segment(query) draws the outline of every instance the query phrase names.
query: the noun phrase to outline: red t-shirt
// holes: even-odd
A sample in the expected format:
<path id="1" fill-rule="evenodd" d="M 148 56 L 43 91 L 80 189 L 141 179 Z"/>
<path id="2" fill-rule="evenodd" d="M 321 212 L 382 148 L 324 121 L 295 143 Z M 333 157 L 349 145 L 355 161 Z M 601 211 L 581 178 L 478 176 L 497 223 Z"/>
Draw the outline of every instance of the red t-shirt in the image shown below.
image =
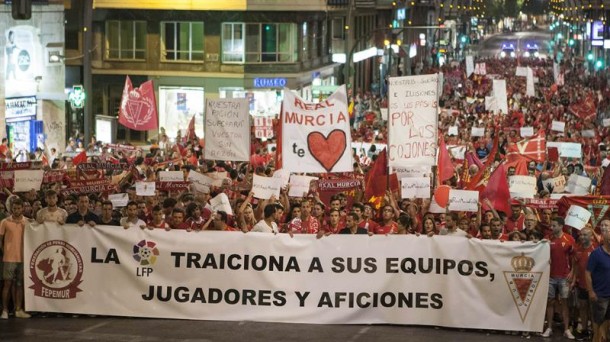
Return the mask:
<path id="1" fill-rule="evenodd" d="M 520 214 L 518 218 L 515 220 L 512 219 L 512 217 L 508 217 L 506 221 L 505 230 L 506 233 L 510 233 L 514 231 L 519 231 L 523 230 L 525 217 L 523 214 Z"/>
<path id="2" fill-rule="evenodd" d="M 300 218 L 296 218 L 291 221 L 289 225 L 289 230 L 294 233 L 303 234 L 317 234 L 320 228 L 318 220 L 314 216 L 310 216 L 304 221 Z"/>
<path id="3" fill-rule="evenodd" d="M 345 225 L 340 222 L 339 221 L 336 227 L 332 227 L 329 222 L 325 222 L 327 223 L 323 225 L 323 230 L 325 233 L 338 234 L 344 227 L 345 229 Z"/>
<path id="4" fill-rule="evenodd" d="M 562 233 L 561 237 L 557 238 L 553 236 L 549 236 L 550 246 L 551 269 L 550 278 L 567 278 L 571 268 L 570 262 L 572 254 L 574 253 L 575 241 L 569 234 Z"/>
<path id="5" fill-rule="evenodd" d="M 585 276 L 589 257 L 592 251 L 594 251 L 597 247 L 595 243 L 591 243 L 591 244 L 588 248 L 584 248 L 581 244 L 577 244 L 574 253 L 574 259 L 577 264 L 577 280 L 579 288 L 586 289 L 586 278 Z"/>
<path id="6" fill-rule="evenodd" d="M 389 223 L 384 225 L 377 225 L 379 226 L 375 229 L 371 231 L 375 233 L 376 234 L 396 234 L 398 231 L 397 223 L 393 221 Z"/>
<path id="7" fill-rule="evenodd" d="M 366 219 L 362 221 L 358 224 L 359 229 L 360 228 L 363 228 L 371 232 L 373 232 L 377 229 L 378 229 L 380 225 L 376 222 L 370 219 Z"/>

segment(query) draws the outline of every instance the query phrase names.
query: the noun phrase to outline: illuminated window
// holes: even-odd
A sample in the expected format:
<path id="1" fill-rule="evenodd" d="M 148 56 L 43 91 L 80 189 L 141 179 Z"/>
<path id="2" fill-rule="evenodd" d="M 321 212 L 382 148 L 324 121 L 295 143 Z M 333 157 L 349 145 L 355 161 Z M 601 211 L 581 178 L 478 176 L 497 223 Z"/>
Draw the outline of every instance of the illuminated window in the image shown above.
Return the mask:
<path id="1" fill-rule="evenodd" d="M 106 59 L 129 60 L 145 60 L 146 56 L 146 35 L 147 33 L 145 21 L 123 21 L 111 20 L 106 22 L 106 47 L 105 51 L 106 55 Z"/>
<path id="2" fill-rule="evenodd" d="M 204 26 L 202 22 L 161 22 L 161 59 L 164 61 L 189 61 L 202 62 L 204 59 Z"/>
<path id="3" fill-rule="evenodd" d="M 291 63 L 297 61 L 296 46 L 297 33 L 295 24 L 285 23 L 252 23 L 247 24 L 223 23 L 223 62 L 250 63 Z M 239 42 L 236 38 L 231 38 L 230 33 L 235 31 L 235 25 L 239 25 Z M 242 33 L 245 25 L 245 39 L 244 41 Z"/>

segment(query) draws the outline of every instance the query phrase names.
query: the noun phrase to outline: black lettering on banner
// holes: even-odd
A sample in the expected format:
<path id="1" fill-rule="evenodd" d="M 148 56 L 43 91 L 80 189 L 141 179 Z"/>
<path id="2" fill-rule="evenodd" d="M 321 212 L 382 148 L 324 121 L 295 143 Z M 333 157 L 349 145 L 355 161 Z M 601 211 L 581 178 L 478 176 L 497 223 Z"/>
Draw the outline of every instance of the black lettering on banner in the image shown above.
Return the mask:
<path id="1" fill-rule="evenodd" d="M 305 292 L 295 291 L 295 293 L 299 301 L 299 305 L 300 307 L 304 307 L 305 303 L 305 301 L 309 295 L 311 293 L 309 292 Z"/>
<path id="2" fill-rule="evenodd" d="M 313 257 L 312 262 L 311 260 L 310 266 L 308 270 L 309 273 L 313 272 L 314 270 L 320 273 L 324 273 L 323 268 L 319 258 L 317 257 Z"/>
<path id="3" fill-rule="evenodd" d="M 350 257 L 344 258 L 337 257 L 332 259 L 332 265 L 331 270 L 336 273 L 342 273 L 346 270 L 350 273 L 359 273 L 363 271 L 367 273 L 373 273 L 377 271 L 376 259 L 371 257 L 367 258 L 362 258 L 358 257 L 354 258 Z"/>
<path id="4" fill-rule="evenodd" d="M 379 307 L 388 308 L 405 308 L 428 309 L 438 309 L 443 308 L 442 295 L 437 293 L 427 293 L 423 292 L 411 293 L 412 292 L 405 293 L 401 292 L 397 293 L 392 292 L 374 293 L 360 292 L 362 293 L 346 292 L 337 292 L 333 294 L 328 292 L 323 292 L 318 302 L 318 307 L 339 308 L 375 308 Z"/>

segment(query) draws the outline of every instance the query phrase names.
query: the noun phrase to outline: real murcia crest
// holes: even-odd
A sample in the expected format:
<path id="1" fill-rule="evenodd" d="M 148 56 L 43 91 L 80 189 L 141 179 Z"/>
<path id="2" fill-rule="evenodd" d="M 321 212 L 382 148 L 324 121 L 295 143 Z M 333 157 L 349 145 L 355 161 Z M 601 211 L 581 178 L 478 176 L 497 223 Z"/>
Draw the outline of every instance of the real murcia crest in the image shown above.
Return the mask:
<path id="1" fill-rule="evenodd" d="M 513 271 L 504 271 L 504 276 L 509 289 L 522 321 L 524 323 L 534 298 L 543 272 L 531 272 L 535 264 L 534 258 L 525 256 L 523 252 L 520 256 L 513 257 L 511 261 L 511 266 L 513 267 Z"/>

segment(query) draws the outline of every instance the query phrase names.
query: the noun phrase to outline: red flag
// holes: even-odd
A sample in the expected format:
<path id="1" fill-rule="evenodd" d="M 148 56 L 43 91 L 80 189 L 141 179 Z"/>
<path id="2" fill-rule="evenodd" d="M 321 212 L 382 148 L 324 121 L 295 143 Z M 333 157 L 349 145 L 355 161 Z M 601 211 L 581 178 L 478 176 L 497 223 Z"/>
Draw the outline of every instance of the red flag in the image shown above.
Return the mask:
<path id="1" fill-rule="evenodd" d="M 576 103 L 571 104 L 568 108 L 570 112 L 584 120 L 588 118 L 594 118 L 596 115 L 596 107 L 595 102 L 593 96 L 589 94 L 586 98 Z"/>
<path id="2" fill-rule="evenodd" d="M 510 200 L 510 194 L 507 179 L 505 166 L 501 165 L 491 174 L 487 185 L 480 195 L 480 199 L 482 200 L 486 198 L 490 200 L 493 206 L 496 210 L 505 212 L 507 215 L 511 215 Z"/>
<path id="3" fill-rule="evenodd" d="M 385 192 L 388 188 L 386 178 L 382 182 L 380 178 L 387 177 L 387 156 L 386 149 L 383 149 L 378 155 L 373 165 L 365 177 L 365 198 L 367 199 L 373 197 L 379 197 L 383 198 Z"/>
<path id="4" fill-rule="evenodd" d="M 129 77 L 127 75 L 122 96 L 119 112 L 119 123 L 128 128 L 135 130 L 142 131 L 152 130 L 158 128 L 157 108 L 156 99 L 154 91 L 153 81 L 143 82 L 139 88 L 134 88 Z"/>
<path id="5" fill-rule="evenodd" d="M 493 143 L 492 149 L 488 155 L 483 165 L 479 167 L 479 170 L 474 176 L 464 179 L 464 190 L 475 190 L 479 188 L 485 184 L 485 182 L 489 176 L 489 171 L 492 164 L 495 160 L 496 154 L 498 153 L 499 143 L 499 134 L 496 134 Z M 468 167 L 468 164 L 465 163 L 464 168 Z M 470 171 L 466 169 L 464 172 L 467 173 Z"/>
<path id="6" fill-rule="evenodd" d="M 87 156 L 85 151 L 83 151 L 81 152 L 73 158 L 73 163 L 75 166 L 81 163 L 86 163 L 87 161 Z"/>
<path id="7" fill-rule="evenodd" d="M 506 154 L 506 158 L 509 162 L 513 162 L 524 157 L 527 160 L 532 160 L 538 162 L 543 162 L 546 158 L 546 139 L 544 130 L 540 130 L 537 134 L 529 138 L 524 139 L 516 143 L 512 143 L 508 145 L 508 149 Z"/>
<path id="8" fill-rule="evenodd" d="M 610 195 L 610 170 L 609 172 L 610 167 L 606 167 L 603 174 L 599 188 L 600 194 L 601 195 Z"/>
<path id="9" fill-rule="evenodd" d="M 275 165 L 276 169 L 281 169 L 283 165 L 283 156 L 282 151 L 283 153 L 282 136 L 283 131 L 282 127 L 283 117 L 282 111 L 283 113 L 283 103 L 280 110 L 279 120 L 273 120 L 274 132 L 276 139 L 276 144 Z"/>
<path id="10" fill-rule="evenodd" d="M 195 116 L 194 114 L 192 118 L 190 121 L 188 126 L 187 131 L 185 138 L 187 142 L 196 137 L 195 126 Z"/>
<path id="11" fill-rule="evenodd" d="M 443 135 L 440 135 L 439 157 L 438 160 L 438 170 L 439 184 L 441 184 L 445 181 L 452 178 L 454 173 L 455 167 L 453 164 L 445 143 Z"/>

